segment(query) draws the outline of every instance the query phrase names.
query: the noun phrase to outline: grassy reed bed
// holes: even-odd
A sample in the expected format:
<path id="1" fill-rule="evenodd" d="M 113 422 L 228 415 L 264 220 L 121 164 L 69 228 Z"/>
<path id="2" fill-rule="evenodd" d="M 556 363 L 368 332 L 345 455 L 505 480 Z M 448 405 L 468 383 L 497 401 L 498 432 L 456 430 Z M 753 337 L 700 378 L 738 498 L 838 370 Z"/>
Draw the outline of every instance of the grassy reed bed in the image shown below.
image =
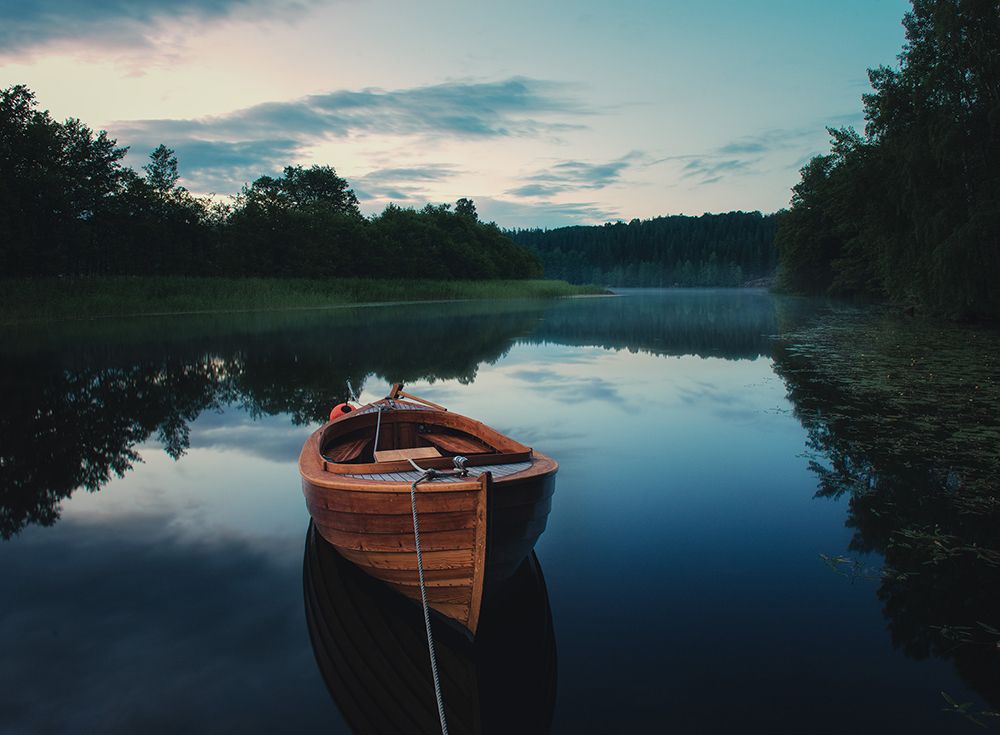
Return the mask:
<path id="1" fill-rule="evenodd" d="M 319 308 L 340 305 L 437 300 L 536 298 L 554 298 L 605 293 L 603 289 L 590 286 L 577 286 L 553 280 L 465 281 L 343 279 L 314 280 L 302 279 L 160 277 L 102 277 L 98 278 L 0 279 L 0 324 L 13 324 L 22 322 L 119 316 Z"/>

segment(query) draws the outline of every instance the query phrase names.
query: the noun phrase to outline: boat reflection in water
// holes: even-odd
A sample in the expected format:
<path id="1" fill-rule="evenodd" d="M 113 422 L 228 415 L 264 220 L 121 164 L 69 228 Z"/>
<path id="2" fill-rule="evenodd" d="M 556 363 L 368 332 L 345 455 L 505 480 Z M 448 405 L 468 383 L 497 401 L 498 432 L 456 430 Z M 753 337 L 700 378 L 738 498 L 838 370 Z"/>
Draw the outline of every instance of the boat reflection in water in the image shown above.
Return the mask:
<path id="1" fill-rule="evenodd" d="M 420 605 L 396 593 L 340 556 L 310 524 L 306 545 L 303 576 L 306 615 L 314 652 L 325 682 L 348 724 L 358 733 L 434 733 L 441 732 Z M 553 625 L 546 588 L 537 557 L 532 551 L 511 575 L 488 586 L 475 641 L 434 617 L 435 646 L 448 725 L 450 733 L 532 733 L 549 731 L 555 702 L 557 661 Z"/>

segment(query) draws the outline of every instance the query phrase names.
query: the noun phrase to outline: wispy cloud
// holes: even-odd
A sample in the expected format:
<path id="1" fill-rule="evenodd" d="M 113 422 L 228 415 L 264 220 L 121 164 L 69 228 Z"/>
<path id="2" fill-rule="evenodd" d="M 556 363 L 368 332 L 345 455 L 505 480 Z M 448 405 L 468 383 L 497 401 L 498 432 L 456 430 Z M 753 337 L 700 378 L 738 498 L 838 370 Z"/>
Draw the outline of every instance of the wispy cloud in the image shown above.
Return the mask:
<path id="1" fill-rule="evenodd" d="M 426 184 L 444 181 L 462 172 L 453 166 L 441 164 L 429 164 L 424 166 L 387 168 L 374 170 L 364 175 L 352 177 L 351 183 L 356 194 L 360 200 L 392 200 L 398 202 L 414 202 L 419 200 L 426 201 Z"/>
<path id="2" fill-rule="evenodd" d="M 646 161 L 648 157 L 640 151 L 633 151 L 619 158 L 605 162 L 574 160 L 558 161 L 523 177 L 524 184 L 507 190 L 504 194 L 519 201 L 502 198 L 489 198 L 476 201 L 481 213 L 488 219 L 501 220 L 508 227 L 556 227 L 580 224 L 590 224 L 619 219 L 619 212 L 602 204 L 590 201 L 561 202 L 551 200 L 557 195 L 601 189 L 620 181 L 623 173 L 631 167 Z"/>
<path id="3" fill-rule="evenodd" d="M 765 143 L 757 141 L 738 141 L 726 145 L 719 148 L 719 153 L 734 154 L 761 153 L 765 152 L 770 149 Z"/>
<path id="4" fill-rule="evenodd" d="M 767 161 L 773 162 L 775 155 L 793 154 L 798 161 L 805 151 L 814 150 L 817 135 L 823 132 L 823 124 L 818 124 L 792 129 L 770 129 L 754 134 L 741 136 L 716 148 L 697 154 L 669 156 L 653 163 L 671 161 L 683 163 L 680 173 L 681 178 L 688 180 L 697 185 L 708 185 L 717 183 L 729 177 L 761 173 L 761 164 Z"/>
<path id="5" fill-rule="evenodd" d="M 108 126 L 117 137 L 142 151 L 163 143 L 177 151 L 188 187 L 202 192 L 207 174 L 217 183 L 238 178 L 256 163 L 261 174 L 269 171 L 280 155 L 288 163 L 297 154 L 327 140 L 368 135 L 412 136 L 431 139 L 442 138 L 488 139 L 501 137 L 553 135 L 582 125 L 565 121 L 591 111 L 574 97 L 571 84 L 517 77 L 493 82 L 457 81 L 398 90 L 366 89 L 358 91 L 342 90 L 281 102 L 267 102 L 219 116 L 194 119 L 169 119 L 122 121 Z M 225 156 L 241 158 L 226 168 Z M 255 146 L 261 146 L 258 161 L 252 161 Z"/>
<path id="6" fill-rule="evenodd" d="M 747 171 L 755 163 L 761 159 L 740 159 L 734 158 L 722 159 L 707 157 L 695 157 L 688 161 L 683 168 L 682 178 L 697 178 L 703 183 L 712 183 L 719 180 L 725 175 Z"/>
<path id="7" fill-rule="evenodd" d="M 569 183 L 592 188 L 601 188 L 617 181 L 622 173 L 640 154 L 633 152 L 617 160 L 605 163 L 594 163 L 578 161 L 564 161 L 556 164 L 542 172 L 529 177 L 530 180 L 545 182 Z"/>
<path id="8" fill-rule="evenodd" d="M 341 90 L 288 101 L 264 103 L 223 115 L 198 119 L 169 119 L 123 122 L 116 128 L 124 133 L 141 135 L 155 133 L 163 136 L 221 138 L 259 138 L 281 133 L 293 134 L 304 140 L 372 133 L 399 135 L 440 134 L 477 138 L 526 135 L 578 128 L 578 124 L 538 119 L 545 116 L 586 113 L 586 108 L 568 95 L 568 84 L 518 77 L 496 82 L 455 82 L 398 90 L 365 89 L 359 91 Z"/>
<path id="9" fill-rule="evenodd" d="M 183 22 L 188 29 L 233 18 L 277 19 L 299 14 L 316 3 L 311 0 L 172 0 L 104 0 L 88 3 L 77 0 L 33 0 L 29 2 L 3 0 L 0 4 L 0 56 L 55 43 L 83 46 L 98 43 L 104 49 L 152 48 L 167 25 Z"/>
<path id="10" fill-rule="evenodd" d="M 638 151 L 634 151 L 618 159 L 603 163 L 596 163 L 574 160 L 561 161 L 524 178 L 530 183 L 506 191 L 509 195 L 525 198 L 543 198 L 569 191 L 604 188 L 619 181 L 623 172 L 638 161 L 644 159 L 645 155 Z"/>
<path id="11" fill-rule="evenodd" d="M 560 185 L 532 184 L 528 184 L 510 189 L 505 193 L 515 196 L 525 198 L 546 198 L 565 191 L 567 187 Z"/>
<path id="12" fill-rule="evenodd" d="M 702 186 L 718 182 L 729 176 L 750 174 L 758 172 L 758 165 L 767 159 L 782 170 L 797 170 L 814 156 L 822 152 L 827 127 L 863 127 L 864 117 L 861 110 L 844 114 L 830 116 L 801 127 L 788 129 L 770 129 L 756 134 L 743 136 L 704 154 L 670 157 L 662 160 L 684 161 L 681 178 L 691 179 Z M 774 163 L 776 153 L 786 158 L 785 163 Z"/>
<path id="13" fill-rule="evenodd" d="M 762 154 L 793 147 L 803 138 L 815 132 L 813 128 L 801 128 L 799 129 L 771 129 L 752 135 L 742 136 L 717 149 L 716 153 L 721 155 Z"/>
<path id="14" fill-rule="evenodd" d="M 604 401 L 620 408 L 624 402 L 616 382 L 597 377 L 582 377 L 562 375 L 554 370 L 523 370 L 510 373 L 511 377 L 529 383 L 528 389 L 562 403 L 578 403 L 582 401 Z"/>

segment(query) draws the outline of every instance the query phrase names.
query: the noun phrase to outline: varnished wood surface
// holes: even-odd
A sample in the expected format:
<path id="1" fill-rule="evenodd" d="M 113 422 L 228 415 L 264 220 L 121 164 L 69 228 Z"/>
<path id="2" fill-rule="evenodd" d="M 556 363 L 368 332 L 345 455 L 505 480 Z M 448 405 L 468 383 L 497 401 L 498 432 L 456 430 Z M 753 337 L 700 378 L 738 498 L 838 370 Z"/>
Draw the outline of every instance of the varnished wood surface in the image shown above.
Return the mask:
<path id="1" fill-rule="evenodd" d="M 373 440 L 369 437 L 362 437 L 339 445 L 328 452 L 327 457 L 332 461 L 336 463 L 347 463 L 357 459 Z"/>
<path id="2" fill-rule="evenodd" d="M 317 665 L 332 696 L 352 730 L 358 734 L 440 733 L 420 606 L 395 595 L 344 560 L 311 528 L 306 541 L 303 578 L 306 619 Z M 434 622 L 434 634 L 449 731 L 455 735 L 549 732 L 554 708 L 557 668 L 554 629 L 544 582 L 538 561 L 532 554 L 504 584 L 485 597 L 479 636 L 473 643 Z"/>
<path id="3" fill-rule="evenodd" d="M 487 497 L 492 478 L 487 472 L 479 478 L 460 483 L 455 493 L 423 492 L 429 483 L 418 484 L 417 506 L 422 525 L 421 542 L 425 575 L 434 579 L 435 592 L 428 589 L 429 604 L 440 613 L 454 619 L 475 634 L 485 577 L 487 530 Z M 419 597 L 417 562 L 408 484 L 397 483 L 396 493 L 361 493 L 325 487 L 312 487 L 304 481 L 308 507 L 318 530 L 342 555 L 373 576 L 396 588 L 399 593 L 412 597 Z M 352 530 L 345 530 L 327 522 L 342 523 L 348 515 L 352 518 Z M 437 520 L 438 514 L 444 514 L 444 521 Z"/>
<path id="4" fill-rule="evenodd" d="M 374 455 L 377 463 L 424 459 L 442 457 L 441 452 L 434 447 L 415 447 L 413 448 L 374 451 Z"/>
<path id="5" fill-rule="evenodd" d="M 355 463 L 347 464 L 324 462 L 322 469 L 330 474 L 353 475 L 408 471 L 412 469 L 409 461 L 401 461 L 376 462 L 368 464 Z M 503 463 L 518 463 L 530 460 L 533 453 L 529 450 L 522 452 L 475 454 L 467 457 L 469 466 L 479 466 Z M 451 469 L 454 461 L 449 457 L 426 459 L 420 463 L 423 468 L 444 469 Z"/>
<path id="6" fill-rule="evenodd" d="M 471 437 L 465 437 L 439 433 L 424 432 L 420 436 L 438 448 L 457 454 L 466 455 L 491 453 L 493 449 L 484 443 Z"/>
<path id="7" fill-rule="evenodd" d="M 327 511 L 342 512 L 367 515 L 406 515 L 410 513 L 410 501 L 407 484 L 405 488 L 406 492 L 399 488 L 404 483 L 396 483 L 397 488 L 385 488 L 379 493 L 337 489 L 314 485 L 304 480 L 304 489 L 310 514 L 322 525 L 326 525 L 322 519 Z M 475 507 L 476 499 L 468 488 L 461 488 L 448 492 L 425 493 L 424 497 L 434 496 L 433 511 L 421 511 L 421 518 L 426 513 L 471 511 Z M 412 519 L 409 531 L 412 533 Z"/>
<path id="8" fill-rule="evenodd" d="M 531 449 L 480 422 L 452 412 L 422 408 L 409 403 L 404 410 L 371 411 L 371 407 L 380 404 L 402 408 L 402 402 L 377 402 L 337 417 L 320 428 L 315 435 L 315 450 L 324 471 L 339 474 L 377 473 L 410 468 L 407 462 L 373 462 L 369 464 L 341 463 L 330 457 L 328 461 L 322 461 L 324 452 L 335 447 L 342 441 L 353 441 L 360 435 L 374 437 L 377 429 L 380 443 L 373 450 L 408 448 L 424 445 L 420 428 L 425 433 L 466 435 L 477 444 L 485 445 L 489 450 L 481 456 L 470 457 L 470 462 L 484 464 L 506 461 L 522 461 L 532 455 Z M 428 466 L 440 468 L 450 466 L 450 459 L 435 463 L 433 459 Z"/>
<path id="9" fill-rule="evenodd" d="M 545 526 L 557 463 L 467 417 L 436 410 L 409 409 L 383 412 L 377 458 L 393 458 L 392 452 L 411 452 L 414 448 L 395 444 L 415 441 L 428 426 L 442 427 L 441 434 L 462 443 L 462 448 L 481 446 L 500 451 L 486 455 L 497 466 L 527 458 L 524 468 L 495 480 L 489 471 L 475 477 L 420 482 L 417 486 L 417 506 L 429 603 L 435 610 L 476 634 L 485 586 L 509 576 L 530 551 Z M 410 500 L 410 482 L 387 479 L 389 468 L 403 462 L 388 461 L 371 464 L 341 464 L 335 473 L 319 451 L 324 444 L 333 440 L 335 446 L 361 442 L 364 430 L 374 430 L 377 414 L 344 415 L 316 430 L 303 447 L 299 463 L 305 498 L 317 531 L 348 560 L 408 598 L 420 598 Z M 346 467 L 358 474 L 372 470 L 381 479 L 362 479 L 342 471 Z M 332 427 L 349 439 L 338 445 L 331 437 Z M 419 463 L 423 467 L 437 460 L 423 457 Z M 468 439 L 448 432 L 470 431 Z M 440 457 L 441 462 L 451 464 L 451 457 Z"/>

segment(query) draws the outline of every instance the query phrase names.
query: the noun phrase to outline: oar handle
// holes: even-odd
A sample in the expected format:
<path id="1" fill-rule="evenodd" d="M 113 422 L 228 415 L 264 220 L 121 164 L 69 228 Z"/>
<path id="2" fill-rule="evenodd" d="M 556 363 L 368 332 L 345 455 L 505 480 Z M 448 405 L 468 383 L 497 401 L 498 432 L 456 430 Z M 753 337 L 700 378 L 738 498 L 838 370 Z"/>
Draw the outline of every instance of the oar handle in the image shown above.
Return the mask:
<path id="1" fill-rule="evenodd" d="M 448 411 L 445 407 L 404 391 L 402 383 L 394 384 L 387 398 L 391 400 L 401 397 L 409 399 L 442 411 Z"/>

